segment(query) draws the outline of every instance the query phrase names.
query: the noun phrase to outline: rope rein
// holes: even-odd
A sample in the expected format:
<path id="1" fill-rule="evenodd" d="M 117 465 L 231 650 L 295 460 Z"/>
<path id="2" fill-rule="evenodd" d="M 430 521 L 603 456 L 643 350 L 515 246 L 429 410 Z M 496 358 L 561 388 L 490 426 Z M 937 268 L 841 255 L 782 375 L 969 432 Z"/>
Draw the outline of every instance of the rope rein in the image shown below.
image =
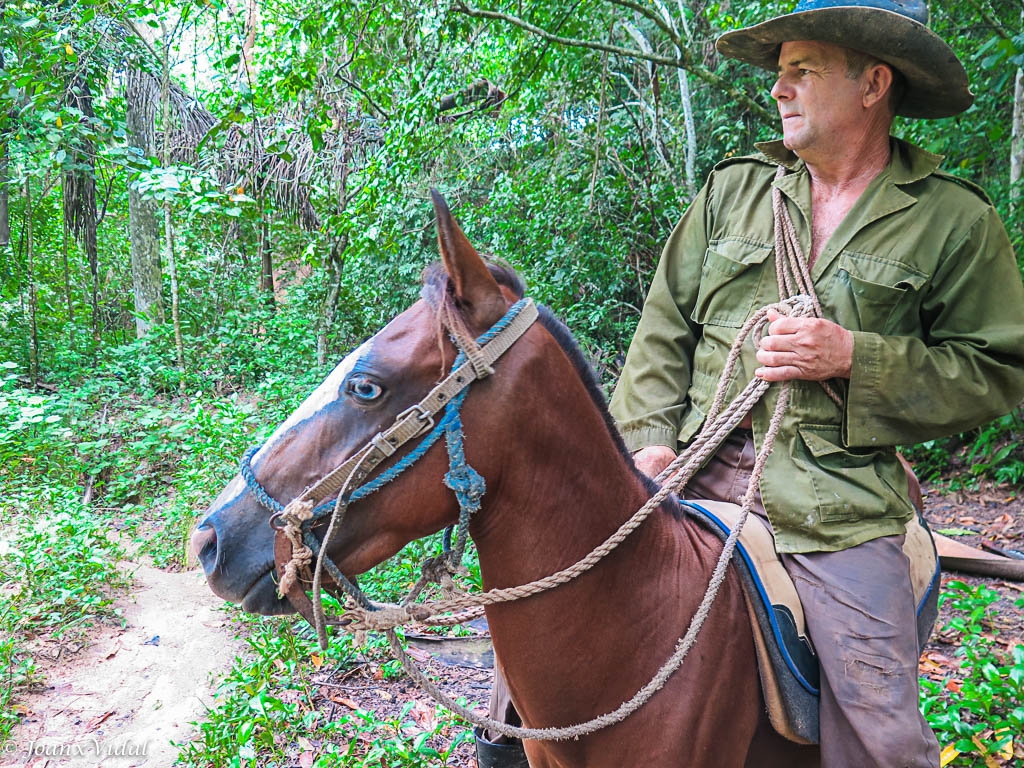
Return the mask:
<path id="1" fill-rule="evenodd" d="M 470 518 L 479 509 L 485 488 L 484 479 L 465 462 L 459 410 L 472 380 L 493 374 L 493 363 L 518 337 L 505 336 L 501 349 L 493 348 L 505 329 L 496 327 L 475 341 L 443 311 L 442 319 L 460 350 L 452 374 L 385 433 L 379 434 L 345 463 L 283 508 L 256 481 L 249 463 L 257 448 L 243 458 L 242 473 L 260 502 L 276 513 L 271 521 L 292 543 L 292 560 L 286 564 L 280 592 L 287 592 L 285 579 L 295 579 L 308 568 L 317 549 L 312 579 L 314 625 L 322 647 L 327 647 L 326 622 L 321 595 L 323 569 L 348 593 L 342 622 L 336 622 L 359 637 L 368 631 L 384 631 L 393 653 L 410 677 L 433 698 L 468 722 L 512 738 L 553 741 L 576 739 L 624 720 L 645 704 L 682 664 L 694 644 L 719 591 L 743 527 L 756 501 L 760 480 L 790 400 L 792 383 L 782 382 L 762 444 L 757 453 L 737 524 L 725 541 L 702 600 L 674 651 L 648 683 L 616 709 L 574 726 L 537 728 L 517 727 L 479 715 L 448 696 L 418 668 L 403 647 L 394 628 L 413 622 L 439 627 L 460 624 L 481 615 L 485 606 L 520 600 L 561 586 L 589 571 L 634 532 L 668 497 L 685 486 L 764 395 L 771 384 L 755 376 L 728 405 L 724 403 L 745 343 L 751 339 L 756 348 L 767 329 L 769 311 L 792 317 L 822 317 L 822 312 L 795 229 L 778 186 L 772 187 L 777 277 L 781 301 L 756 311 L 740 329 L 729 353 L 704 425 L 685 450 L 656 477 L 660 489 L 610 536 L 578 562 L 555 573 L 522 585 L 469 594 L 459 591 L 451 577 L 460 571 Z M 326 554 L 329 543 L 342 524 L 347 505 L 374 492 L 409 467 L 445 433 L 451 468 L 443 482 L 456 494 L 461 509 L 455 548 L 421 564 L 421 576 L 400 604 L 372 604 L 340 572 Z M 407 414 L 416 411 L 429 430 L 435 411 L 425 405 L 459 373 L 466 379 L 453 397 L 439 398 L 447 404 L 444 417 L 412 452 L 369 484 L 350 490 L 409 438 L 396 444 L 389 435 Z M 325 508 L 332 513 L 322 544 L 309 532 L 312 522 L 326 515 Z M 415 602 L 429 583 L 441 583 L 444 600 Z M 842 408 L 842 398 L 828 382 L 820 382 L 829 397 Z M 337 501 L 313 506 L 325 492 L 338 492 Z M 513 310 L 498 325 L 515 323 Z M 776 179 L 786 174 L 780 166 Z M 421 426 L 414 436 L 427 431 Z"/>

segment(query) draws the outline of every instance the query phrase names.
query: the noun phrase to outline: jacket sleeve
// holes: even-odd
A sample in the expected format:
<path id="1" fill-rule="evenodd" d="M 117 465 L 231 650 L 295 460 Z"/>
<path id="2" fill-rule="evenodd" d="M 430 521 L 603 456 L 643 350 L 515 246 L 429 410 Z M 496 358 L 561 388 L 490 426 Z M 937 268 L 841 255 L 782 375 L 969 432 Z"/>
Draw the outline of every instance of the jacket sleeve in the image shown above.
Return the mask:
<path id="1" fill-rule="evenodd" d="M 708 244 L 707 210 L 711 184 L 711 179 L 694 200 L 672 233 L 663 251 L 620 377 L 612 397 L 610 408 L 629 451 L 634 452 L 648 446 L 661 445 L 677 450 L 678 435 L 682 418 L 688 404 L 688 392 L 691 384 L 693 353 L 702 328 L 690 319 L 700 281 L 702 267 Z"/>
<path id="2" fill-rule="evenodd" d="M 844 440 L 848 447 L 869 447 L 911 444 L 963 431 L 1012 411 L 1024 398 L 1024 285 L 1007 234 L 994 209 L 990 205 L 938 266 L 921 304 L 922 338 L 855 332 L 853 365 L 844 417 Z"/>

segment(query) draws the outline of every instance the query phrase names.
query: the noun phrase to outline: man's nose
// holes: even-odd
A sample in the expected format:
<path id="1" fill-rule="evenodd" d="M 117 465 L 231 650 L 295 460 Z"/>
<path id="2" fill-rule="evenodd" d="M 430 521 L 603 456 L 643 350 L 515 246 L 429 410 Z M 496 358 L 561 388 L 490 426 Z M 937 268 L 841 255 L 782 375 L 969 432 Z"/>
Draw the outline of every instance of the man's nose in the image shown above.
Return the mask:
<path id="1" fill-rule="evenodd" d="M 784 76 L 779 76 L 776 80 L 771 89 L 770 92 L 771 97 L 777 101 L 784 101 L 791 97 L 791 90 L 785 82 Z"/>

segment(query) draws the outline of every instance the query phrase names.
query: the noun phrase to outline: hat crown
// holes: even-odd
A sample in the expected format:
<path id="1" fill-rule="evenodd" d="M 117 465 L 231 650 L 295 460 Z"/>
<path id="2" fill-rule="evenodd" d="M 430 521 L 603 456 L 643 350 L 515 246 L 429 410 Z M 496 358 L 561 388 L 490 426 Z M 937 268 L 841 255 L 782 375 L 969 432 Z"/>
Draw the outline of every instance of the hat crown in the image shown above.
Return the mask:
<path id="1" fill-rule="evenodd" d="M 800 0 L 793 13 L 829 8 L 842 7 L 876 8 L 896 13 L 927 26 L 929 15 L 927 4 L 922 0 Z"/>

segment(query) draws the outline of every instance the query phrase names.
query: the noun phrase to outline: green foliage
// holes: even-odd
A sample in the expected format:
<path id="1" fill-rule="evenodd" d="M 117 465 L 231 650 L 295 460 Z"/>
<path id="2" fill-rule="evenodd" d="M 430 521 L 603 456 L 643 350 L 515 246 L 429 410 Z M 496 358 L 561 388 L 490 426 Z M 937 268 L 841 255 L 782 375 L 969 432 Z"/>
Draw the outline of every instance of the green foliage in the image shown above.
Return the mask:
<path id="1" fill-rule="evenodd" d="M 9 378 L 0 392 L 0 492 L 2 496 L 0 523 L 0 711 L 0 744 L 6 739 L 16 719 L 13 701 L 19 687 L 35 681 L 34 666 L 28 641 L 40 635 L 75 636 L 97 621 L 114 619 L 110 606 L 115 591 L 127 583 L 116 564 L 124 554 L 106 519 L 82 504 L 79 488 L 68 487 L 55 480 L 71 459 L 70 429 L 64 422 L 68 418 L 66 404 L 11 388 Z"/>
<path id="2" fill-rule="evenodd" d="M 931 441 L 907 449 L 906 453 L 913 463 L 917 473 L 922 479 L 935 480 L 942 476 L 954 475 L 948 484 L 953 489 L 964 486 L 975 486 L 981 478 L 1016 487 L 1024 485 L 1024 422 L 1021 418 L 1021 408 L 963 435 Z"/>
<path id="3" fill-rule="evenodd" d="M 922 710 L 942 745 L 952 745 L 961 755 L 951 764 L 955 766 L 985 766 L 983 755 L 997 753 L 1024 732 L 1024 645 L 1017 643 L 1008 649 L 997 641 L 998 630 L 993 628 L 995 613 L 993 606 L 1000 598 L 999 594 L 983 584 L 973 587 L 959 581 L 950 581 L 939 599 L 949 602 L 956 613 L 946 629 L 954 631 L 960 636 L 956 656 L 961 660 L 957 676 L 963 678 L 955 685 L 922 678 Z M 1024 607 L 1024 599 L 1019 599 L 1016 605 Z"/>
<path id="4" fill-rule="evenodd" d="M 243 766 L 249 764 L 295 764 L 297 755 L 306 754 L 312 766 L 366 768 L 387 765 L 396 768 L 413 768 L 448 765 L 448 759 L 456 747 L 470 736 L 468 731 L 453 722 L 449 714 L 439 710 L 433 711 L 430 723 L 418 723 L 409 716 L 414 704 L 408 703 L 397 717 L 379 717 L 345 700 L 341 709 L 313 705 L 319 689 L 313 678 L 320 672 L 350 668 L 355 664 L 375 665 L 385 677 L 390 674 L 382 652 L 387 643 L 377 637 L 359 654 L 352 648 L 350 636 L 342 634 L 333 638 L 326 653 L 319 650 L 307 627 L 291 620 L 248 617 L 250 659 L 238 661 L 218 690 L 218 704 L 201 725 L 198 738 L 182 745 L 177 764 L 189 766 Z"/>

